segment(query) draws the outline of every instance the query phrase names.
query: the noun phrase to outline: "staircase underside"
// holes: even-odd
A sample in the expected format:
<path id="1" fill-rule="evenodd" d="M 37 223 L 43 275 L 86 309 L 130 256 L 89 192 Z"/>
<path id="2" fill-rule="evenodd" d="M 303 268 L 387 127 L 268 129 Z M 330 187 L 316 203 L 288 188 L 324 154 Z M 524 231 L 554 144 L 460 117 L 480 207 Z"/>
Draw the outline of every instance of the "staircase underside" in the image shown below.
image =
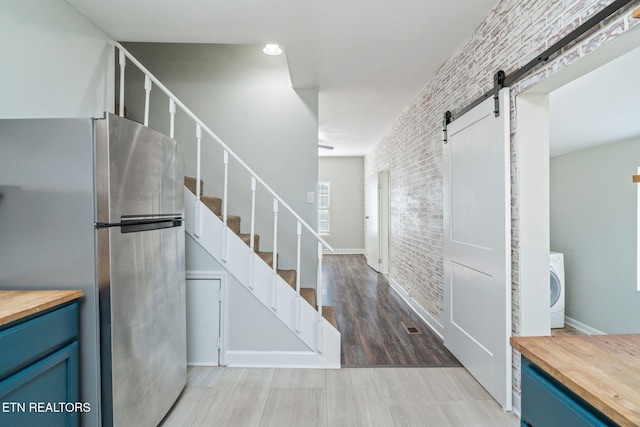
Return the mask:
<path id="1" fill-rule="evenodd" d="M 254 235 L 254 245 L 253 254 L 250 248 L 250 234 L 241 233 L 241 217 L 228 214 L 226 229 L 222 220 L 222 199 L 208 196 L 201 196 L 199 204 L 196 199 L 195 194 L 196 179 L 185 176 L 185 187 L 190 191 L 185 191 L 185 231 L 259 300 L 302 341 L 317 358 L 316 367 L 340 368 L 340 335 L 338 331 L 334 307 L 322 306 L 322 318 L 318 314 L 316 290 L 312 288 L 301 288 L 299 299 L 296 290 L 297 271 L 277 268 L 278 256 L 272 252 L 260 252 L 259 247 L 259 235 Z M 274 257 L 276 258 L 276 275 L 273 267 Z M 205 183 L 201 182 L 201 193 Z"/>

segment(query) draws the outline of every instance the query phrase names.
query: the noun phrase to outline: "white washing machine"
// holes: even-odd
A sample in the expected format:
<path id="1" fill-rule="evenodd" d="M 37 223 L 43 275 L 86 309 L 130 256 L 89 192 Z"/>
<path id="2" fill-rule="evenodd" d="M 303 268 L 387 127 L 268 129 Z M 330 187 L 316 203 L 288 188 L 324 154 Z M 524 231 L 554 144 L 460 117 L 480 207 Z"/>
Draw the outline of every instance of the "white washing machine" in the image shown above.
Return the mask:
<path id="1" fill-rule="evenodd" d="M 550 304 L 551 328 L 560 328 L 564 327 L 565 307 L 565 285 L 564 262 L 564 258 L 563 253 L 555 252 L 551 251 L 550 254 Z"/>

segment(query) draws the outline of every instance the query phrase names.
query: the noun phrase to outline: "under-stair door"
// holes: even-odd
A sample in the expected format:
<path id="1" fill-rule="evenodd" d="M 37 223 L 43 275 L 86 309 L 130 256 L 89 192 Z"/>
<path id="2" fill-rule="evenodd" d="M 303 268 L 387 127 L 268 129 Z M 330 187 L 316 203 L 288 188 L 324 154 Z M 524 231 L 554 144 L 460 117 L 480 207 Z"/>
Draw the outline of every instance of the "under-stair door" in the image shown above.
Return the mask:
<path id="1" fill-rule="evenodd" d="M 187 364 L 193 366 L 218 366 L 222 364 L 220 355 L 222 343 L 221 334 L 222 303 L 223 297 L 223 278 L 214 278 L 203 275 L 199 277 L 188 274 L 186 282 L 187 326 Z"/>
<path id="2" fill-rule="evenodd" d="M 444 344 L 505 410 L 511 410 L 512 401 L 511 384 L 511 353 L 508 340 L 511 333 L 510 180 L 510 123 L 509 88 L 504 88 L 499 92 L 500 110 L 497 118 L 494 112 L 494 99 L 488 99 L 447 126 L 447 140 L 443 146 L 444 207 L 444 273 L 445 311 Z"/>

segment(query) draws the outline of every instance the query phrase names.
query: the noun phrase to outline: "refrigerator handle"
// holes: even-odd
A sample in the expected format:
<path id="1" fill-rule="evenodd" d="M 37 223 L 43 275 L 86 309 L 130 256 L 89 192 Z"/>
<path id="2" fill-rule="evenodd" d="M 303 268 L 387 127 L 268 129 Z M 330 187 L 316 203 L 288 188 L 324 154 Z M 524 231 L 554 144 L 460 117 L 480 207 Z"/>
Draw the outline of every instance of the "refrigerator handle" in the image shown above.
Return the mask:
<path id="1" fill-rule="evenodd" d="M 169 228 L 178 227 L 182 225 L 182 217 L 178 215 L 173 216 L 165 216 L 152 218 L 138 217 L 125 218 L 123 217 L 119 223 L 95 223 L 96 228 L 106 228 L 121 227 L 121 233 L 128 233 L 146 231 Z"/>

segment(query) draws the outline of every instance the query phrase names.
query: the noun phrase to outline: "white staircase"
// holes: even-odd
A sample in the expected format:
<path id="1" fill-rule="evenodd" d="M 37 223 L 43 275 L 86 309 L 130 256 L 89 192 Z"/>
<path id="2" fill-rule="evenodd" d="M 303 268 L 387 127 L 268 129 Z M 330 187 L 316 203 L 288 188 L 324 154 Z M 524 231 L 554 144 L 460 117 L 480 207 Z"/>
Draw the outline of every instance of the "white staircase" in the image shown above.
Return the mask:
<path id="1" fill-rule="evenodd" d="M 303 298 L 255 252 L 235 233 L 229 228 L 224 226 L 223 221 L 201 202 L 197 201 L 195 195 L 185 187 L 185 230 L 198 243 L 266 307 L 270 308 L 273 314 L 314 353 L 316 357 L 305 357 L 304 367 L 308 366 L 334 368 L 340 368 L 340 333 L 320 312 Z M 195 233 L 197 217 L 201 221 L 199 238 Z M 201 211 L 198 215 L 197 210 Z"/>
<path id="2" fill-rule="evenodd" d="M 148 125 L 149 109 L 149 96 L 153 83 L 169 97 L 170 138 L 174 136 L 174 120 L 176 108 L 180 108 L 196 124 L 197 152 L 197 170 L 193 192 L 185 187 L 185 231 L 210 255 L 216 260 L 240 283 L 301 341 L 309 348 L 300 367 L 311 367 L 340 368 L 341 350 L 341 334 L 323 315 L 321 268 L 323 247 L 333 251 L 329 245 L 224 143 L 138 61 L 118 43 L 113 43 L 120 53 L 120 115 L 124 117 L 124 75 L 127 59 L 145 74 L 145 125 Z M 233 157 L 252 177 L 251 233 L 244 240 L 230 228 L 230 218 L 227 214 L 228 170 L 229 155 Z M 202 202 L 200 168 L 203 163 L 200 155 L 203 131 L 224 150 L 224 177 L 221 216 L 215 213 Z M 277 269 L 277 216 L 280 205 L 297 219 L 297 267 L 295 271 L 296 283 L 286 282 Z M 255 227 L 255 194 L 258 182 L 273 197 L 274 237 L 272 264 L 267 264 L 257 251 Z M 300 284 L 300 242 L 303 229 L 318 242 L 318 273 L 314 299 L 315 307 L 302 296 Z"/>

